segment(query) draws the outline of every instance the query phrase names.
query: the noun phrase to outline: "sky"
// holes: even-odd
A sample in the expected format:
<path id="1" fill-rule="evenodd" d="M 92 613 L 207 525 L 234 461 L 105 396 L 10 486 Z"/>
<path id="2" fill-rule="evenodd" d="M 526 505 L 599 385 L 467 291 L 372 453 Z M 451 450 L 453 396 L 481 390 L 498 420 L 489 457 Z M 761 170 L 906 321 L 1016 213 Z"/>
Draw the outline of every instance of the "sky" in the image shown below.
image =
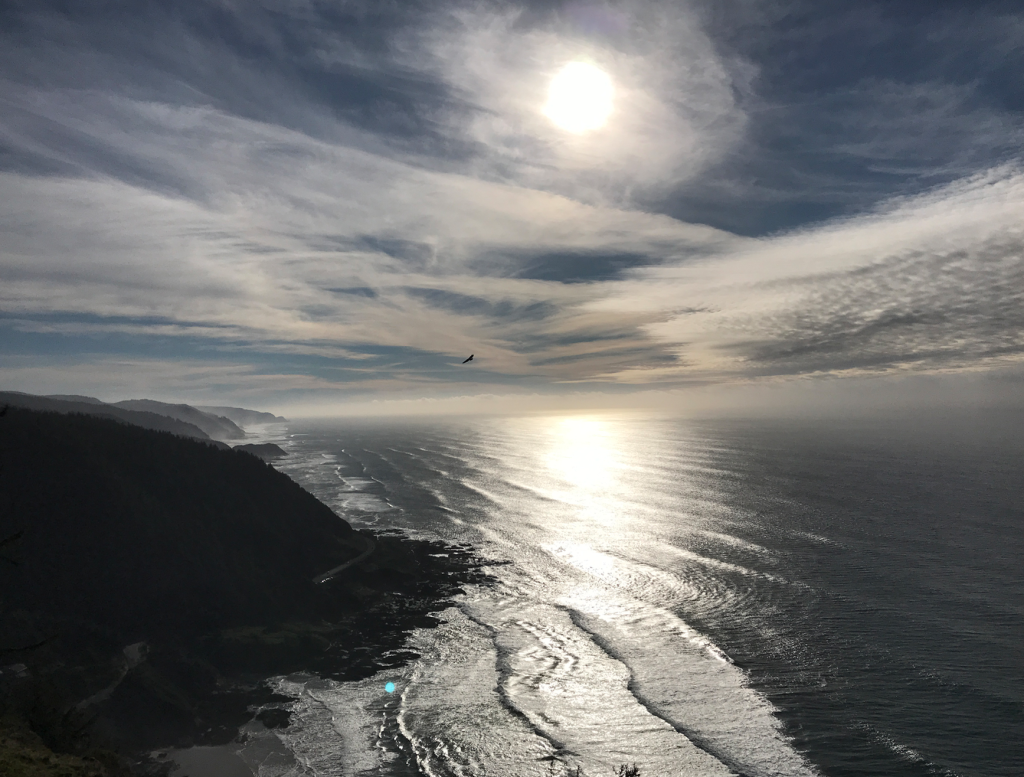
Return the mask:
<path id="1" fill-rule="evenodd" d="M 864 403 L 906 407 L 921 402 L 1013 402 L 1024 387 L 1024 12 L 1021 2 L 730 0 L 544 3 L 313 0 L 191 1 L 0 1 L 0 390 L 243 405 L 293 414 L 490 411 L 620 407 L 694 408 Z M 599 70 L 610 83 L 610 113 L 600 127 L 570 132 L 550 118 L 551 82 L 572 62 Z"/>

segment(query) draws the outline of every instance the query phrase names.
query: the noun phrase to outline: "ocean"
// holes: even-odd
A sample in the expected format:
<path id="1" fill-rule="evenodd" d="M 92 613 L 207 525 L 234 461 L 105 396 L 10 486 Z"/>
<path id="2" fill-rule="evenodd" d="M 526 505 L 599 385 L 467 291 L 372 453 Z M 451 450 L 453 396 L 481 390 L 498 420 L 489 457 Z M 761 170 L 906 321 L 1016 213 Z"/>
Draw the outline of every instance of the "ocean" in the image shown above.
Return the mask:
<path id="1" fill-rule="evenodd" d="M 625 414 L 469 419 L 308 421 L 265 431 L 291 453 L 276 465 L 355 526 L 467 544 L 490 563 L 493 584 L 469 588 L 435 628 L 417 631 L 410 642 L 419 659 L 359 682 L 341 683 L 302 674 L 273 681 L 292 701 L 292 726 L 276 731 L 252 731 L 242 756 L 260 776 L 318 775 L 607 777 L 634 763 L 642 777 L 698 775 L 801 776 L 923 775 L 1024 776 L 1024 517 L 1020 426 L 989 418 L 864 421 L 694 421 Z"/>

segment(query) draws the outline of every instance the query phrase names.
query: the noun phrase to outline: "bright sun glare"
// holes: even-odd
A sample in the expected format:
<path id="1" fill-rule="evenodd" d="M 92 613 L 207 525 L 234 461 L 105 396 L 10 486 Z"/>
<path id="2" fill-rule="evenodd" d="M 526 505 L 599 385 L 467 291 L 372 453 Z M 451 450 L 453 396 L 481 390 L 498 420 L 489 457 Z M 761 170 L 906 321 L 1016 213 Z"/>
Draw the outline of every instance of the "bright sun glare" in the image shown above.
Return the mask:
<path id="1" fill-rule="evenodd" d="M 549 91 L 549 98 L 544 112 L 556 125 L 570 132 L 579 133 L 600 128 L 606 121 L 611 111 L 613 90 L 611 79 L 605 72 L 590 64 L 582 62 L 570 62 L 552 80 Z"/>

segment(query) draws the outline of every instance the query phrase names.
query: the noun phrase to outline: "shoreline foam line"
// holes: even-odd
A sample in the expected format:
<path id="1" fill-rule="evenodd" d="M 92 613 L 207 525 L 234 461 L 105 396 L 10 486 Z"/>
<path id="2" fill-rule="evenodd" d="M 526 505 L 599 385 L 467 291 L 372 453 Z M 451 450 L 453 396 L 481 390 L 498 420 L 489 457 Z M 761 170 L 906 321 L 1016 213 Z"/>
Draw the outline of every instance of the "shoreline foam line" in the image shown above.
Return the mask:
<path id="1" fill-rule="evenodd" d="M 588 636 L 594 644 L 602 650 L 608 657 L 624 666 L 629 673 L 630 678 L 627 684 L 627 690 L 648 713 L 661 720 L 686 739 L 697 748 L 736 773 L 737 777 L 759 777 L 748 772 L 738 763 L 727 756 L 720 753 L 699 733 L 682 726 L 661 713 L 646 699 L 641 696 L 636 689 L 637 681 L 629 664 L 608 642 L 605 638 L 584 625 L 585 615 L 562 605 L 555 606 L 566 613 L 575 626 Z"/>

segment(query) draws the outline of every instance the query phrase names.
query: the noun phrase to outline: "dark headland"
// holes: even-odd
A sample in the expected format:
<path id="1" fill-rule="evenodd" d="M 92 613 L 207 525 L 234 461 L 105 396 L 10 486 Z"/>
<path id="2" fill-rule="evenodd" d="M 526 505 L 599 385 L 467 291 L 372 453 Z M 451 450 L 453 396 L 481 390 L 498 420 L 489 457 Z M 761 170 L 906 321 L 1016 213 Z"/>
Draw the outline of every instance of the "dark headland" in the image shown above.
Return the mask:
<path id="1" fill-rule="evenodd" d="M 277 701 L 263 679 L 300 670 L 336 679 L 358 679 L 411 658 L 403 649 L 409 630 L 435 624 L 433 617 L 468 582 L 486 579 L 469 550 L 392 535 L 367 535 L 357 531 L 286 476 L 256 456 L 125 422 L 123 418 L 40 411 L 12 405 L 0 421 L 0 773 L 7 775 L 113 775 L 160 772 L 143 754 L 157 748 L 226 743 L 236 737 L 239 726 L 258 716 L 268 726 L 288 725 L 287 711 L 264 706 Z M 320 585 L 313 581 L 338 566 L 344 569 Z M 355 565 L 343 567 L 372 547 L 373 551 Z"/>
<path id="2" fill-rule="evenodd" d="M 234 446 L 234 450 L 246 452 L 265 460 L 272 460 L 285 457 L 288 455 L 286 451 L 276 444 L 270 443 L 261 443 L 257 444 L 243 444 Z"/>

